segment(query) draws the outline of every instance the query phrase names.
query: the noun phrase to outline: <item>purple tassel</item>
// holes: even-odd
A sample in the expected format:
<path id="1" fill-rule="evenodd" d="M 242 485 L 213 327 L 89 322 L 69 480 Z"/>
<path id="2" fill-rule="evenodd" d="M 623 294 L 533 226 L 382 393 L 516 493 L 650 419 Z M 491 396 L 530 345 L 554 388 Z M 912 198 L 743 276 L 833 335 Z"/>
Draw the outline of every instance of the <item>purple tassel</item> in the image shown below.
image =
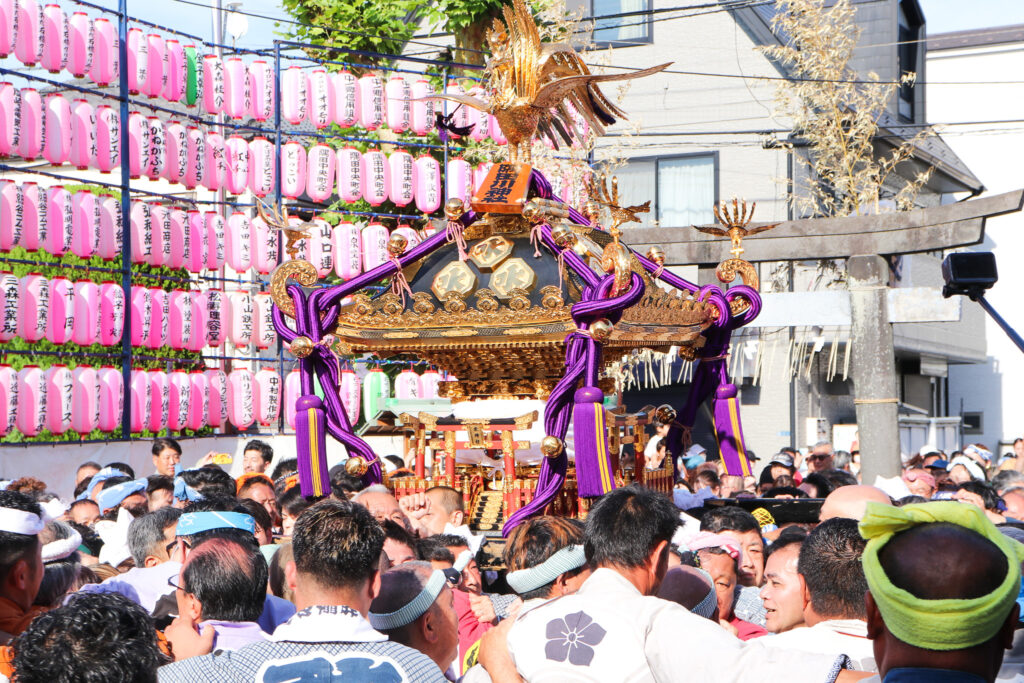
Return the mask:
<path id="1" fill-rule="evenodd" d="M 752 476 L 752 469 L 746 453 L 740 418 L 740 411 L 737 388 L 733 383 L 719 385 L 715 393 L 713 414 L 714 418 L 715 437 L 719 447 L 723 465 L 727 474 L 741 476 Z"/>
<path id="2" fill-rule="evenodd" d="M 326 455 L 326 417 L 321 399 L 314 395 L 303 395 L 296 402 L 296 422 L 297 462 L 301 494 L 306 497 L 321 497 L 330 495 L 331 491 Z"/>
<path id="3" fill-rule="evenodd" d="M 597 497 L 609 492 L 615 488 L 613 473 L 607 447 L 607 434 L 603 404 L 603 392 L 595 387 L 583 387 L 575 392 L 573 414 L 573 438 L 578 495 L 582 497 Z"/>

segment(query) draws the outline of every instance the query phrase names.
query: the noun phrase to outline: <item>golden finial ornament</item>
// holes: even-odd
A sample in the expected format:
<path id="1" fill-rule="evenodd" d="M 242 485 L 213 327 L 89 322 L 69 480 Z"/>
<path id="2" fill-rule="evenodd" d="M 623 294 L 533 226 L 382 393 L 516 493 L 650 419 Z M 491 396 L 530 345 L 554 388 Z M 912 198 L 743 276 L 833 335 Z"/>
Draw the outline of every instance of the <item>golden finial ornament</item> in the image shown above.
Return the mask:
<path id="1" fill-rule="evenodd" d="M 606 178 L 602 176 L 599 182 L 592 177 L 587 184 L 588 194 L 590 201 L 609 210 L 611 221 L 609 232 L 617 241 L 621 233 L 619 229 L 622 224 L 641 221 L 637 214 L 650 212 L 650 200 L 640 205 L 622 207 L 620 203 L 617 177 L 613 176 L 611 180 L 611 191 L 609 192 Z"/>
<path id="2" fill-rule="evenodd" d="M 554 458 L 560 455 L 564 449 L 564 444 L 562 440 L 554 436 L 548 435 L 543 438 L 540 444 L 541 453 L 548 458 Z"/>
<path id="3" fill-rule="evenodd" d="M 256 203 L 258 216 L 272 229 L 283 233 L 286 239 L 285 251 L 292 260 L 298 256 L 298 243 L 310 236 L 309 230 L 315 226 L 309 222 L 301 222 L 296 225 L 291 224 L 283 207 L 279 208 L 275 205 L 269 205 L 257 196 Z"/>
<path id="4" fill-rule="evenodd" d="M 749 227 L 756 206 L 756 202 L 751 203 L 749 210 L 745 200 L 739 200 L 734 197 L 731 202 L 733 211 L 729 211 L 729 203 L 723 200 L 720 204 L 713 207 L 713 212 L 718 223 L 722 225 L 724 229 L 711 226 L 691 226 L 697 230 L 704 233 L 722 237 L 730 237 L 732 244 L 730 251 L 734 258 L 739 258 L 744 251 L 741 243 L 744 238 L 776 227 L 779 223 Z"/>
<path id="5" fill-rule="evenodd" d="M 659 423 L 670 424 L 676 420 L 677 416 L 676 410 L 670 404 L 664 404 L 655 409 L 655 417 Z"/>
<path id="6" fill-rule="evenodd" d="M 607 342 L 610 338 L 613 330 L 613 325 L 607 318 L 601 318 L 590 324 L 589 331 L 592 338 L 599 343 Z"/>
<path id="7" fill-rule="evenodd" d="M 362 477 L 367 472 L 369 468 L 368 464 L 364 458 L 360 456 L 351 456 L 345 463 L 345 472 L 351 476 Z"/>
<path id="8" fill-rule="evenodd" d="M 531 163 L 531 142 L 539 132 L 558 147 L 559 140 L 571 146 L 580 136 L 576 128 L 573 115 L 567 103 L 571 104 L 597 135 L 603 134 L 605 126 L 626 114 L 606 98 L 598 87 L 598 83 L 620 81 L 648 76 L 669 67 L 669 63 L 638 71 L 600 75 L 592 74 L 570 43 L 542 43 L 536 21 L 524 0 L 513 0 L 512 4 L 504 6 L 501 19 L 496 19 L 486 36 L 492 55 L 486 67 L 486 87 L 493 93 L 488 102 L 469 95 L 435 94 L 428 99 L 446 99 L 494 115 L 508 141 L 509 159 L 512 163 Z"/>
<path id="9" fill-rule="evenodd" d="M 315 344 L 309 337 L 303 336 L 298 336 L 289 343 L 288 348 L 292 355 L 300 359 L 308 357 L 313 351 Z"/>

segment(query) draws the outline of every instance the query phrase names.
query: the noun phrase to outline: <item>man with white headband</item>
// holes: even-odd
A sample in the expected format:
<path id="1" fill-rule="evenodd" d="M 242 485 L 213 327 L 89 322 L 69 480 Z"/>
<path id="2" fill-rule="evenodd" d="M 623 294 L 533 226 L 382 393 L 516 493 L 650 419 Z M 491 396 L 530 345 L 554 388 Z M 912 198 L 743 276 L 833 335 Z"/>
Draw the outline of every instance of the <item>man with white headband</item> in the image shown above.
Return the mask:
<path id="1" fill-rule="evenodd" d="M 431 658 L 441 670 L 448 670 L 458 655 L 458 623 L 453 600 L 453 590 L 450 582 L 443 571 L 434 569 L 428 562 L 415 561 L 403 564 L 382 574 L 380 591 L 371 604 L 369 615 L 370 624 L 392 641 L 414 649 Z"/>
<path id="2" fill-rule="evenodd" d="M 3 490 L 0 494 L 0 644 L 6 644 L 25 630 L 33 619 L 44 610 L 38 607 L 33 607 L 44 573 L 42 550 L 38 535 L 44 528 L 47 521 L 39 505 L 24 494 Z"/>

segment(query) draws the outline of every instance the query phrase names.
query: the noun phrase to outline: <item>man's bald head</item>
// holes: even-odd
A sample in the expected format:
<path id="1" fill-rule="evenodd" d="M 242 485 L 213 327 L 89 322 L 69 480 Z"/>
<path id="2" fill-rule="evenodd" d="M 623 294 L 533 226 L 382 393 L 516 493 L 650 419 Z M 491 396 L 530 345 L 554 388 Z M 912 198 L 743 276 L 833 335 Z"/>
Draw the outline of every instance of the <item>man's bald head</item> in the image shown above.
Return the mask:
<path id="1" fill-rule="evenodd" d="M 375 519 L 381 523 L 389 519 L 402 526 L 408 530 L 410 526 L 407 518 L 400 508 L 398 501 L 384 485 L 374 485 L 365 489 L 352 498 L 352 503 L 357 503 L 369 510 Z"/>
<path id="2" fill-rule="evenodd" d="M 428 502 L 427 510 L 419 522 L 426 528 L 430 535 L 443 534 L 449 523 L 454 527 L 461 526 L 465 520 L 462 494 L 455 489 L 447 486 L 437 486 L 429 489 L 425 492 Z"/>
<path id="3" fill-rule="evenodd" d="M 659 598 L 677 603 L 691 611 L 711 594 L 712 597 L 713 613 L 709 616 L 703 615 L 715 622 L 719 620 L 717 603 L 712 582 L 706 575 L 696 568 L 687 566 L 678 566 L 668 571 L 663 579 L 657 594 Z"/>
<path id="4" fill-rule="evenodd" d="M 880 489 L 872 486 L 862 485 L 840 487 L 828 495 L 822 505 L 819 516 L 821 522 L 834 518 L 845 518 L 859 520 L 863 519 L 867 503 L 872 502 L 888 505 L 892 504 L 890 497 Z"/>

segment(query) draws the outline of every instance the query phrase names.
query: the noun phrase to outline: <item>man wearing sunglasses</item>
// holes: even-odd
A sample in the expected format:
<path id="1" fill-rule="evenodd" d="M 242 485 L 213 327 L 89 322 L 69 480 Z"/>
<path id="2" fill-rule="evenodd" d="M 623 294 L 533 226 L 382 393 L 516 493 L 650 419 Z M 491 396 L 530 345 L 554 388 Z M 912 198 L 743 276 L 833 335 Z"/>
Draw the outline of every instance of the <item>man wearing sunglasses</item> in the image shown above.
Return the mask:
<path id="1" fill-rule="evenodd" d="M 813 448 L 811 453 L 807 457 L 808 468 L 809 472 L 824 472 L 833 469 L 833 449 L 831 443 L 822 441 L 817 443 Z"/>

